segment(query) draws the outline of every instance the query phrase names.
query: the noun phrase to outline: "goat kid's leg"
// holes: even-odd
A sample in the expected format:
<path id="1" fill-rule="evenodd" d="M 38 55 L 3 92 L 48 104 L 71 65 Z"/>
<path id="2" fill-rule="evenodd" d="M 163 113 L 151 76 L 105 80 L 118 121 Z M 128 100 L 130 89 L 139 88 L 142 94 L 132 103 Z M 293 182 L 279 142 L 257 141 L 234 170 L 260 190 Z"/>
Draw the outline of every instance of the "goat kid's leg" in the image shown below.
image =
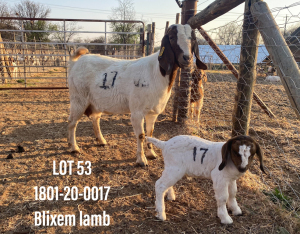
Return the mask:
<path id="1" fill-rule="evenodd" d="M 213 185 L 217 202 L 217 206 L 218 206 L 217 210 L 217 214 L 220 219 L 222 224 L 232 224 L 233 222 L 232 218 L 229 215 L 226 207 L 226 203 L 228 199 L 229 195 L 228 190 L 228 182 L 226 182 L 217 177 L 218 178 L 213 179 Z"/>
<path id="2" fill-rule="evenodd" d="M 104 138 L 100 129 L 100 121 L 101 113 L 97 113 L 99 114 L 95 114 L 91 116 L 93 125 L 94 132 L 96 137 L 96 139 L 101 146 L 103 146 L 107 144 L 106 140 Z"/>
<path id="3" fill-rule="evenodd" d="M 236 199 L 236 195 L 237 189 L 236 180 L 230 182 L 228 187 L 229 197 L 227 202 L 228 208 L 232 211 L 233 215 L 242 215 L 242 212 L 240 208 L 237 203 Z"/>
<path id="4" fill-rule="evenodd" d="M 153 115 L 149 114 L 145 116 L 146 122 L 146 126 L 147 136 L 152 137 L 154 128 L 154 125 L 158 115 Z M 157 154 L 155 152 L 151 143 L 147 143 L 147 148 L 146 157 L 149 159 L 155 159 L 157 158 Z"/>
<path id="5" fill-rule="evenodd" d="M 78 121 L 81 117 L 83 114 L 85 110 L 84 108 L 80 108 L 80 104 L 75 107 L 75 105 L 71 103 L 70 114 L 68 121 L 68 142 L 71 147 L 71 152 L 74 153 L 79 153 L 80 151 L 76 141 L 76 129 Z"/>
<path id="6" fill-rule="evenodd" d="M 143 147 L 143 143 L 145 139 L 145 135 L 143 127 L 144 123 L 144 117 L 142 114 L 132 113 L 131 116 L 131 120 L 134 131 L 137 138 L 137 159 L 136 163 L 141 166 L 146 166 L 148 165 L 147 160 L 145 156 Z"/>
<path id="7" fill-rule="evenodd" d="M 160 179 L 156 181 L 155 185 L 156 201 L 155 203 L 156 207 L 157 214 L 157 218 L 163 221 L 166 220 L 165 206 L 164 199 L 166 192 L 169 200 L 174 200 L 175 196 L 174 191 L 172 186 L 179 180 L 183 177 L 184 173 L 185 172 L 179 170 L 176 168 L 172 169 L 174 170 L 168 170 L 166 169 L 164 170 Z"/>
<path id="8" fill-rule="evenodd" d="M 174 201 L 176 198 L 175 193 L 172 185 L 167 191 L 167 199 L 171 201 Z"/>

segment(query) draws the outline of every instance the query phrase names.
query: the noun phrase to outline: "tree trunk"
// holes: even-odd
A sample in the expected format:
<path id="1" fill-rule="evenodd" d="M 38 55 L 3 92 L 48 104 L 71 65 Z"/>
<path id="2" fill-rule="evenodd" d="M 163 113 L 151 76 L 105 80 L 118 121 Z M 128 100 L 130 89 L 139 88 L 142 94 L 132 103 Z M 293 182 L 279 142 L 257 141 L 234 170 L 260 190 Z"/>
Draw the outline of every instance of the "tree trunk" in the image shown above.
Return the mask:
<path id="1" fill-rule="evenodd" d="M 246 0 L 216 0 L 203 10 L 187 21 L 188 24 L 194 29 L 205 24 L 222 15 L 231 10 L 245 1 Z"/>
<path id="2" fill-rule="evenodd" d="M 233 114 L 233 123 L 232 136 L 243 135 L 248 135 L 252 102 L 254 86 L 256 81 L 256 67 L 258 50 L 259 40 L 259 33 L 251 14 L 250 8 L 255 2 L 262 1 L 260 0 L 246 0 L 245 5 L 245 9 L 243 26 L 242 43 L 241 48 L 240 61 L 239 78 L 237 84 L 237 89 L 235 97 L 235 104 Z"/>

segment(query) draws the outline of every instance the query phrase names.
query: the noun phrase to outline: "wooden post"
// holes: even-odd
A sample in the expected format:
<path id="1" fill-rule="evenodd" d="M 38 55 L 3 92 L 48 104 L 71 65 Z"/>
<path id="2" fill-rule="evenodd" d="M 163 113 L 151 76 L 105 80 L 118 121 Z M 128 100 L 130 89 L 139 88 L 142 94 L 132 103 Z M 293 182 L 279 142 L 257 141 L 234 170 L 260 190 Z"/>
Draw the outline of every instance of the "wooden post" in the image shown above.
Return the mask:
<path id="1" fill-rule="evenodd" d="M 4 44 L 2 43 L 1 42 L 3 42 L 1 35 L 0 33 L 0 63 L 1 69 L 2 70 L 0 70 L 2 78 L 2 83 L 6 83 L 7 81 L 7 79 L 5 79 L 9 76 L 10 72 L 9 74 L 9 69 L 6 65 L 7 56 L 4 55 L 6 54 L 5 51 Z"/>
<path id="2" fill-rule="evenodd" d="M 175 24 L 179 24 L 180 13 L 177 13 L 176 15 L 176 19 Z"/>
<path id="3" fill-rule="evenodd" d="M 166 21 L 165 31 L 164 35 L 166 35 L 167 30 L 169 26 L 169 21 Z"/>
<path id="4" fill-rule="evenodd" d="M 240 60 L 239 78 L 237 84 L 237 90 L 235 96 L 235 104 L 232 119 L 233 123 L 232 132 L 232 137 L 239 135 L 248 135 L 249 129 L 251 110 L 253 94 L 254 87 L 256 80 L 256 67 L 258 50 L 259 40 L 259 33 L 251 14 L 250 8 L 255 2 L 262 1 L 260 0 L 245 0 L 245 9 L 243 27 Z"/>
<path id="5" fill-rule="evenodd" d="M 187 21 L 188 24 L 194 29 L 205 24 L 222 15 L 231 10 L 245 1 L 246 0 L 216 0 L 203 10 Z"/>
<path id="6" fill-rule="evenodd" d="M 36 52 L 36 40 L 34 35 L 34 44 L 35 54 Z"/>
<path id="7" fill-rule="evenodd" d="M 13 54 L 17 54 L 16 44 L 15 31 L 14 33 L 14 41 Z"/>
<path id="8" fill-rule="evenodd" d="M 151 37 L 151 24 L 148 24 L 147 26 L 147 30 L 146 39 L 147 43 L 146 50 L 146 54 L 147 56 L 150 55 L 150 45 L 151 41 L 150 43 Z"/>
<path id="9" fill-rule="evenodd" d="M 204 30 L 200 25 L 198 28 L 198 29 L 200 33 L 212 48 L 219 57 L 223 62 L 225 66 L 229 69 L 236 78 L 237 80 L 239 76 L 239 75 L 237 70 L 220 49 L 211 38 Z M 275 116 L 272 112 L 260 98 L 254 91 L 253 96 L 253 98 L 264 111 L 270 118 L 275 118 Z"/>
<path id="10" fill-rule="evenodd" d="M 177 73 L 174 86 L 174 91 L 175 91 L 173 103 L 173 114 L 172 121 L 175 122 L 177 121 L 178 108 L 179 102 L 179 89 L 180 75 L 181 71 L 180 67 L 177 71 Z M 179 21 L 180 13 L 177 13 L 176 15 L 176 19 L 175 24 L 179 24 Z"/>
<path id="11" fill-rule="evenodd" d="M 188 117 L 188 113 L 190 101 L 191 86 L 190 81 L 191 83 L 191 75 L 189 70 L 181 69 L 180 86 L 178 101 L 179 100 L 177 121 L 181 123 L 185 124 L 186 121 Z M 197 10 L 197 0 L 187 0 L 183 2 L 181 18 L 181 24 L 186 24 L 188 20 L 196 14 Z"/>
<path id="12" fill-rule="evenodd" d="M 290 101 L 298 118 L 300 119 L 300 72 L 294 57 L 280 32 L 279 28 L 275 21 L 273 16 L 270 11 L 267 3 L 263 2 L 258 2 L 252 5 L 251 10 L 252 15 L 256 18 L 258 22 L 256 25 L 262 36 L 263 40 L 272 60 L 276 67 L 281 80 Z"/>
<path id="13" fill-rule="evenodd" d="M 153 54 L 154 53 L 155 41 L 155 22 L 152 22 L 152 29 L 151 38 L 150 43 L 151 41 L 150 46 L 150 54 Z"/>
<path id="14" fill-rule="evenodd" d="M 144 28 L 140 28 L 140 38 L 141 52 L 142 57 L 145 57 L 145 53 L 144 42 Z"/>

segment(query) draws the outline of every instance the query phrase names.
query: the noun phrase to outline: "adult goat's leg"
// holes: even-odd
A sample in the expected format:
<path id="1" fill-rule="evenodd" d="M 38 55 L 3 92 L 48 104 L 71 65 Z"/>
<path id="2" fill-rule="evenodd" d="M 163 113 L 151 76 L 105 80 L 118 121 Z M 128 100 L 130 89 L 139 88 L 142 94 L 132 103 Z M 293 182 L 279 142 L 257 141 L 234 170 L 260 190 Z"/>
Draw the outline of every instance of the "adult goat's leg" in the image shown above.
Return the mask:
<path id="1" fill-rule="evenodd" d="M 100 128 L 100 121 L 101 113 L 96 113 L 98 114 L 94 114 L 91 116 L 92 118 L 93 127 L 96 138 L 96 139 L 101 146 L 106 145 L 107 143 L 102 134 Z"/>
<path id="2" fill-rule="evenodd" d="M 71 151 L 75 153 L 76 152 L 80 152 L 80 150 L 76 142 L 76 136 L 75 136 L 78 119 L 79 120 L 83 114 L 85 110 L 86 109 L 77 103 L 71 102 L 70 113 L 70 115 L 68 121 L 68 142 L 71 147 Z"/>
<path id="3" fill-rule="evenodd" d="M 146 122 L 146 126 L 147 136 L 152 137 L 154 128 L 154 125 L 158 115 L 153 115 L 149 114 L 145 116 Z M 147 148 L 146 157 L 149 159 L 156 159 L 157 155 L 153 149 L 153 147 L 151 143 L 147 143 Z"/>
<path id="4" fill-rule="evenodd" d="M 144 154 L 143 145 L 143 143 L 145 139 L 145 135 L 143 127 L 144 123 L 144 116 L 140 113 L 132 113 L 131 116 L 131 120 L 134 131 L 137 138 L 137 159 L 136 163 L 140 165 L 141 166 L 147 166 L 147 160 Z"/>

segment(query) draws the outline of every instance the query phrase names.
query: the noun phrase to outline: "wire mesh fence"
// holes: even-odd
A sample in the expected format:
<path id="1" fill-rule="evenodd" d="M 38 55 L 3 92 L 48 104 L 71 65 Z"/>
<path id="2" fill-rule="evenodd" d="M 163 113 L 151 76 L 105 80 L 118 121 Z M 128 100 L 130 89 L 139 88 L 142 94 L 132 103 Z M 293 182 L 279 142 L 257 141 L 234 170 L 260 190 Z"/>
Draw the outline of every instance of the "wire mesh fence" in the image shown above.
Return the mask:
<path id="1" fill-rule="evenodd" d="M 117 21 L 103 20 L 63 19 L 36 19 L 5 17 L 1 17 L 4 26 L 0 30 L 2 35 L 1 44 L 1 52 L 0 56 L 2 65 L 2 76 L 0 88 L 46 88 L 67 88 L 67 66 L 71 56 L 79 46 L 86 46 L 92 54 L 97 54 L 124 59 L 133 59 L 143 56 L 144 30 L 144 24 L 140 21 L 127 21 L 121 22 Z M 136 31 L 128 32 L 115 32 L 108 26 L 111 24 L 125 23 L 126 22 L 136 26 Z M 34 28 L 41 22 L 47 24 L 49 28 L 45 29 Z M 27 26 L 32 23 L 31 27 Z"/>

